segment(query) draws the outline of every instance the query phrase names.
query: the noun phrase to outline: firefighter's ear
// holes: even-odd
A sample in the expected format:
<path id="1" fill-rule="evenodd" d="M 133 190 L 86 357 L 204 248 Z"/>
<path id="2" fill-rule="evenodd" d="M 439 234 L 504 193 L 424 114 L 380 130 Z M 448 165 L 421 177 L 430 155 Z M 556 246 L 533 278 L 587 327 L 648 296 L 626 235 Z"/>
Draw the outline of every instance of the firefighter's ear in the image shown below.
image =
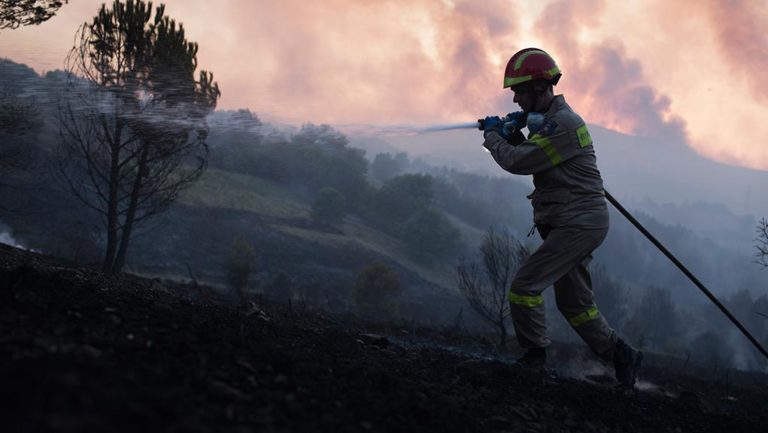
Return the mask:
<path id="1" fill-rule="evenodd" d="M 531 83 L 530 88 L 532 92 L 536 95 L 540 96 L 545 94 L 549 91 L 552 91 L 552 84 L 544 80 L 536 80 Z"/>
<path id="2" fill-rule="evenodd" d="M 553 88 L 551 84 L 547 83 L 545 84 L 541 84 L 539 88 L 537 89 L 537 93 L 542 96 L 549 93 L 549 94 L 553 94 Z"/>

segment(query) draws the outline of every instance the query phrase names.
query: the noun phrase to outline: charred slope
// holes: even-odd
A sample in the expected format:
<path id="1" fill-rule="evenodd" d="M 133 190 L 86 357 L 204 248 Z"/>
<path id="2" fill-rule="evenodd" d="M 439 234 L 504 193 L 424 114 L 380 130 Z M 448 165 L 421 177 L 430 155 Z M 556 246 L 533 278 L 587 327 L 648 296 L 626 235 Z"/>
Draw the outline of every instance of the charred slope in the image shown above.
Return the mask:
<path id="1" fill-rule="evenodd" d="M 766 376 L 731 373 L 728 388 L 720 381 L 698 379 L 659 367 L 649 368 L 645 376 L 668 390 L 619 393 L 609 385 L 554 376 L 538 377 L 505 363 L 474 358 L 435 348 L 408 348 L 390 343 L 390 339 L 369 336 L 362 325 L 312 311 L 294 312 L 270 306 L 241 310 L 187 301 L 182 289 L 130 276 L 110 277 L 0 244 L 0 398 L 4 402 L 0 414 L 3 431 L 245 431 L 553 431 L 642 431 L 763 431 L 768 422 Z"/>

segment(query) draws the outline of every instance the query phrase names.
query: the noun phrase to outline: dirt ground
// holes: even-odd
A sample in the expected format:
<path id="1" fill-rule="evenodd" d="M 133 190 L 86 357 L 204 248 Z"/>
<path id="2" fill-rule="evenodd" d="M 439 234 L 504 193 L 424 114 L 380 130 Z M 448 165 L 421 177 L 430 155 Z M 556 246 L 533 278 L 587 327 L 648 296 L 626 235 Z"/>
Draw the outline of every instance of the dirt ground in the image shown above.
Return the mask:
<path id="1" fill-rule="evenodd" d="M 190 301 L 185 294 L 194 289 L 130 276 L 111 277 L 0 244 L 0 432 L 131 432 L 142 431 L 317 432 L 768 432 L 768 376 L 761 374 L 707 368 L 660 356 L 648 356 L 638 391 L 618 391 L 608 376 L 583 370 L 587 356 L 580 347 L 555 346 L 552 373 L 544 375 L 532 374 L 506 361 L 465 353 L 438 331 L 420 330 L 418 338 L 410 331 L 384 327 L 307 309 L 299 310 L 265 304 L 242 308 Z"/>

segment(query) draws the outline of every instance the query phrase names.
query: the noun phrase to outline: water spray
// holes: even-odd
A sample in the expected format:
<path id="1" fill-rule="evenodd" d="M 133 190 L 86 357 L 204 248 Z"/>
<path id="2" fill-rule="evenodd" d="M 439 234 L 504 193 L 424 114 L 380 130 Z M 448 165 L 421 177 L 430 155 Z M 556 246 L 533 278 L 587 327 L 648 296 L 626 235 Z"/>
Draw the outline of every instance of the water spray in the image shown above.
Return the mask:
<path id="1" fill-rule="evenodd" d="M 468 122 L 449 124 L 423 125 L 396 125 L 368 128 L 368 130 L 373 129 L 377 131 L 378 133 L 386 135 L 415 135 L 428 133 L 464 129 L 480 129 L 480 124 L 479 120 L 474 122 Z"/>
<path id="2" fill-rule="evenodd" d="M 462 129 L 482 129 L 483 120 L 479 120 L 474 122 L 469 122 L 450 124 L 446 124 L 429 126 L 421 127 L 418 132 L 423 133 L 435 132 L 451 130 Z"/>

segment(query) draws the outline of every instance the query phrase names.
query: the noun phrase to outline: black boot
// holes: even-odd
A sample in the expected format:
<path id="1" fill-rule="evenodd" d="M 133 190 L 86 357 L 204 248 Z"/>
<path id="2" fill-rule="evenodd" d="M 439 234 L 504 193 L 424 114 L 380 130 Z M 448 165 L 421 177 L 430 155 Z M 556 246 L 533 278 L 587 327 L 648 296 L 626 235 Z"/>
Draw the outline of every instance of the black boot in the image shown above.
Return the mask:
<path id="1" fill-rule="evenodd" d="M 642 352 L 633 348 L 620 339 L 618 339 L 614 350 L 613 361 L 616 379 L 622 387 L 632 388 L 636 382 L 643 356 Z"/>
<path id="2" fill-rule="evenodd" d="M 546 363 L 546 348 L 533 348 L 528 350 L 521 358 L 516 359 L 516 365 L 526 368 L 537 369 L 543 369 Z"/>

